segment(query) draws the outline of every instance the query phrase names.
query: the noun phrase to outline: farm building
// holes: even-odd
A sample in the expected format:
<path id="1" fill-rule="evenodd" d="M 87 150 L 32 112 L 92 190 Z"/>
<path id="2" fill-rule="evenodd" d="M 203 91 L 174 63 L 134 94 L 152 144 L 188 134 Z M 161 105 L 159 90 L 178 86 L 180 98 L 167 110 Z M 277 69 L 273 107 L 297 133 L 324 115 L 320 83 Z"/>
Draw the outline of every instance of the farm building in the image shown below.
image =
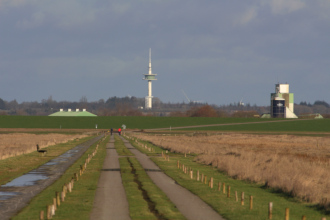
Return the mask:
<path id="1" fill-rule="evenodd" d="M 298 118 L 294 113 L 294 95 L 293 93 L 289 93 L 289 84 L 276 84 L 275 87 L 275 93 L 271 93 L 271 117 L 276 118 Z"/>
<path id="2" fill-rule="evenodd" d="M 50 116 L 69 116 L 86 117 L 94 117 L 98 116 L 89 112 L 84 109 L 81 111 L 78 109 L 75 110 L 77 111 L 73 111 L 70 109 L 67 110 L 69 111 L 65 111 L 62 109 L 60 109 L 60 111 L 54 113 L 49 115 Z"/>

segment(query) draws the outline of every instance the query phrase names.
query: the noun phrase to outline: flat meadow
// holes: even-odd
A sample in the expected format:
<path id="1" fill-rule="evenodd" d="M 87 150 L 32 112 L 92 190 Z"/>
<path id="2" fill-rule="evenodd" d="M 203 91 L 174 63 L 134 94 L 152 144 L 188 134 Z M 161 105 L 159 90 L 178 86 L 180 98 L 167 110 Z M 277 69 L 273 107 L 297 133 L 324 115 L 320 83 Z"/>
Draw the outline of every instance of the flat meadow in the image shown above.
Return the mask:
<path id="1" fill-rule="evenodd" d="M 327 209 L 330 209 L 330 137 L 324 136 L 320 137 L 306 136 L 257 134 L 225 133 L 190 133 L 184 134 L 169 135 L 159 134 L 155 134 L 137 133 L 133 135 L 139 138 L 150 142 L 172 152 L 192 154 L 196 155 L 195 161 L 212 166 L 227 174 L 235 179 L 250 181 L 265 185 L 265 186 L 312 204 L 317 204 Z"/>
<path id="2" fill-rule="evenodd" d="M 0 129 L 2 128 L 55 129 L 92 129 L 96 130 L 96 124 L 98 129 L 108 129 L 112 128 L 116 129 L 125 125 L 128 130 L 145 129 L 165 129 L 170 130 L 170 128 L 193 126 L 199 126 L 210 125 L 205 127 L 181 128 L 185 130 L 196 130 L 229 131 L 246 131 L 295 132 L 330 132 L 330 119 L 315 120 L 311 119 L 274 119 L 252 118 L 223 118 L 201 117 L 163 117 L 141 116 L 109 116 L 87 117 L 60 117 L 38 116 L 0 116 Z"/>
<path id="3" fill-rule="evenodd" d="M 138 138 L 146 140 L 156 145 L 174 152 L 191 154 L 195 156 L 195 161 L 214 167 L 235 179 L 250 181 L 260 184 L 277 192 L 282 192 L 297 199 L 321 206 L 330 211 L 330 119 L 316 120 L 308 120 L 300 119 L 296 120 L 274 119 L 246 118 L 153 117 L 147 116 L 138 117 L 134 116 L 86 117 L 59 117 L 37 116 L 0 116 L 0 160 L 18 155 L 36 151 L 36 143 L 42 148 L 59 143 L 63 143 L 73 139 L 80 138 L 84 130 L 93 131 L 108 130 L 112 128 L 116 129 L 125 124 L 128 131 L 145 131 L 147 132 L 131 133 L 138 135 Z M 31 132 L 17 131 L 17 128 L 30 130 Z M 71 128 L 76 131 L 67 133 Z M 200 126 L 198 127 L 185 127 L 187 126 Z M 57 132 L 51 132 L 52 128 Z M 210 126 L 199 127 L 205 125 Z"/>

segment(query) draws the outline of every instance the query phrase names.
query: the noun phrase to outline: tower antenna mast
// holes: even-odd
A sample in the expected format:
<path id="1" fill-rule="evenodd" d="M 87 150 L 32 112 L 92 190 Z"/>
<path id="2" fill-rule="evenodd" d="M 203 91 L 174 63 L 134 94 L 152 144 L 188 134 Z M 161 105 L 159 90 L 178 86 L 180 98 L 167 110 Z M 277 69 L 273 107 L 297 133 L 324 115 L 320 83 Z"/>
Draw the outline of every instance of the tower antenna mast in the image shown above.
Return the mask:
<path id="1" fill-rule="evenodd" d="M 156 77 L 157 74 L 153 74 L 152 72 L 151 59 L 151 47 L 149 50 L 149 69 L 148 74 L 144 74 L 144 76 L 143 80 L 147 80 L 148 82 L 148 96 L 145 97 L 145 108 L 148 109 L 152 109 L 152 97 L 153 99 L 152 92 L 152 82 L 153 80 L 157 80 Z"/>

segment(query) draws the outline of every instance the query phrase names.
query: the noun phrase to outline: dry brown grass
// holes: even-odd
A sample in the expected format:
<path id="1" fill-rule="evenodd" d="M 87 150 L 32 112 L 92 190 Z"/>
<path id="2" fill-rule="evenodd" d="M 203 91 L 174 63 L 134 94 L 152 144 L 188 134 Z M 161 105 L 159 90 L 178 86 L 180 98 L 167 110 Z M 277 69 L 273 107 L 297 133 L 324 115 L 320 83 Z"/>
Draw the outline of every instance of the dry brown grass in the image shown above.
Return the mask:
<path id="1" fill-rule="evenodd" d="M 238 179 L 250 180 L 259 183 L 263 183 L 270 187 L 281 190 L 303 200 L 314 203 L 318 203 L 329 208 L 330 204 L 330 137 L 315 137 L 283 135 L 260 135 L 231 133 L 227 134 L 206 136 L 193 136 L 189 137 L 184 135 L 178 136 L 168 136 L 138 135 L 138 138 L 144 139 L 173 152 L 188 153 L 190 152 L 198 154 L 197 161 L 217 167 L 231 176 Z"/>
<path id="2" fill-rule="evenodd" d="M 0 160 L 15 156 L 32 152 L 37 150 L 36 145 L 38 144 L 40 148 L 45 148 L 51 145 L 62 143 L 78 138 L 86 137 L 86 135 L 80 134 L 69 135 L 52 133 L 53 134 L 40 134 L 16 133 L 11 134 L 0 134 Z"/>

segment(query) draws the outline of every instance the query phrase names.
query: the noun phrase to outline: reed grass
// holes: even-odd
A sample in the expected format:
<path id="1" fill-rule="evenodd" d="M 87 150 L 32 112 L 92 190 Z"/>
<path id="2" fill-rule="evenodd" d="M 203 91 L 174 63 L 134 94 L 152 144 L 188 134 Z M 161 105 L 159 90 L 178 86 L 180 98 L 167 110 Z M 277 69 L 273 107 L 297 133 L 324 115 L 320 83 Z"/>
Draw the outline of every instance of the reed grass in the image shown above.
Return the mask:
<path id="1" fill-rule="evenodd" d="M 198 196 L 215 209 L 220 214 L 227 219 L 244 219 L 249 220 L 268 219 L 268 208 L 269 202 L 273 202 L 273 219 L 284 219 L 285 210 L 288 206 L 290 209 L 290 219 L 301 219 L 304 214 L 309 219 L 320 219 L 323 217 L 329 217 L 330 213 L 325 210 L 321 210 L 313 205 L 302 202 L 286 194 L 274 190 L 270 188 L 266 188 L 263 184 L 258 184 L 248 181 L 238 180 L 230 177 L 225 173 L 220 171 L 215 167 L 195 161 L 196 155 L 185 153 L 176 153 L 170 152 L 172 160 L 168 161 L 161 157 L 152 157 L 152 159 L 162 170 L 179 184 L 186 188 Z M 138 140 L 144 144 L 142 145 L 131 140 L 131 143 L 144 153 L 147 152 L 143 145 L 151 146 L 157 151 L 164 151 L 164 149 L 158 147 L 141 139 Z M 200 176 L 207 176 L 208 181 L 212 176 L 216 187 L 211 188 L 200 179 L 197 181 L 196 172 L 199 171 Z M 189 173 L 185 174 L 181 168 L 183 165 L 194 172 L 194 176 L 191 180 Z M 240 198 L 243 191 L 245 194 L 245 205 L 241 205 Z M 249 204 L 249 196 L 253 196 L 253 208 L 251 211 Z M 230 186 L 232 194 L 228 199 L 228 186 Z M 236 190 L 240 201 L 236 201 L 235 195 Z M 225 191 L 223 194 L 222 187 L 225 183 Z M 177 161 L 179 161 L 180 169 L 177 166 Z M 220 189 L 217 187 L 220 182 Z"/>
<path id="2" fill-rule="evenodd" d="M 189 153 L 199 154 L 194 160 L 200 163 L 212 166 L 236 179 L 252 181 L 258 183 L 285 193 L 289 195 L 311 203 L 319 205 L 326 209 L 330 209 L 330 137 L 310 137 L 286 135 L 264 135 L 242 134 L 228 134 L 205 136 L 187 136 L 183 135 L 177 136 L 138 135 L 137 137 L 151 142 L 156 145 L 173 152 L 182 153 Z"/>
<path id="3" fill-rule="evenodd" d="M 12 157 L 37 151 L 36 145 L 38 144 L 41 149 L 50 146 L 58 144 L 67 142 L 75 139 L 79 139 L 88 136 L 81 134 L 53 134 L 55 133 L 47 134 L 40 134 L 18 133 L 12 133 L 10 134 L 0 134 L 0 160 L 3 160 Z"/>

